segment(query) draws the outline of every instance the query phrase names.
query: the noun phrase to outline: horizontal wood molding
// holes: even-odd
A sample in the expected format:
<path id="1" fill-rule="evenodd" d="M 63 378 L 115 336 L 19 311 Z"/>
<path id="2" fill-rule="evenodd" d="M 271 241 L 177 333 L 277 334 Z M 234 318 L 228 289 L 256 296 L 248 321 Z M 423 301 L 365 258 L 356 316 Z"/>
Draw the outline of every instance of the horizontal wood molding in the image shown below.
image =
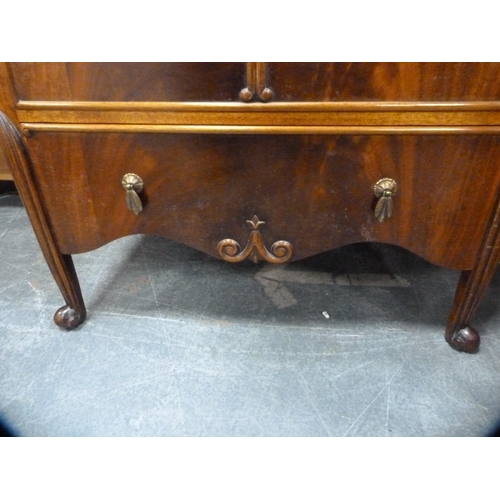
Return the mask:
<path id="1" fill-rule="evenodd" d="M 138 131 L 144 126 L 157 127 L 197 127 L 196 132 L 224 133 L 225 128 L 240 129 L 240 133 L 303 133 L 296 131 L 306 128 L 312 133 L 327 127 L 332 130 L 317 133 L 335 133 L 334 128 L 343 127 L 438 127 L 442 128 L 500 126 L 500 102 L 450 103 L 375 103 L 371 102 L 355 103 L 251 103 L 211 103 L 107 102 L 22 102 L 17 103 L 17 113 L 19 120 L 28 129 L 45 124 L 71 125 L 88 126 L 92 125 L 135 126 Z M 259 132 L 259 128 L 266 129 Z"/>
<path id="2" fill-rule="evenodd" d="M 271 125 L 267 126 L 229 125 L 167 125 L 145 124 L 105 124 L 65 123 L 23 123 L 22 128 L 24 135 L 28 136 L 33 132 L 87 132 L 128 133 L 175 133 L 198 134 L 281 134 L 312 135 L 332 134 L 337 135 L 362 135 L 366 134 L 377 135 L 418 135 L 422 134 L 435 135 L 478 134 L 490 134 L 495 135 L 500 134 L 500 125 L 492 126 L 277 126 Z"/>
<path id="3" fill-rule="evenodd" d="M 88 124 L 123 124 L 146 125 L 214 125 L 237 126 L 397 126 L 479 126 L 500 125 L 500 111 L 486 112 L 422 112 L 418 111 L 408 112 L 302 112 L 269 112 L 265 113 L 213 112 L 136 112 L 96 111 L 92 112 L 82 111 L 19 111 L 18 115 L 21 123 L 65 123 Z"/>
<path id="4" fill-rule="evenodd" d="M 213 111 L 223 112 L 240 111 L 249 113 L 260 112 L 278 111 L 282 112 L 297 111 L 323 112 L 328 111 L 388 111 L 392 110 L 403 111 L 500 111 L 500 101 L 462 101 L 456 102 L 440 101 L 436 102 L 418 101 L 410 102 L 406 101 L 382 102 L 367 101 L 337 102 L 277 102 L 263 103 L 217 102 L 143 102 L 135 101 L 129 102 L 119 101 L 25 101 L 19 100 L 16 105 L 16 109 L 23 110 L 114 111 L 190 111 L 194 112 Z"/>

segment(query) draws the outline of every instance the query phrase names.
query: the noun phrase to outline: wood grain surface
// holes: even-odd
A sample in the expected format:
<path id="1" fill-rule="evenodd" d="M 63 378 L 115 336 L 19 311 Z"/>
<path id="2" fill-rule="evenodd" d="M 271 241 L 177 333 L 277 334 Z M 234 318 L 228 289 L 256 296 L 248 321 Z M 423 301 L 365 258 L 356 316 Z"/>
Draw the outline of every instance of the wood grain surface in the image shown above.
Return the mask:
<path id="1" fill-rule="evenodd" d="M 136 63 L 129 62 L 115 63 L 82 62 L 74 63 L 24 63 L 9 63 L 19 100 L 126 101 L 206 101 L 217 100 L 224 101 L 239 100 L 239 93 L 245 85 L 245 63 Z"/>
<path id="2" fill-rule="evenodd" d="M 459 269 L 472 269 L 500 183 L 500 171 L 497 167 L 498 140 L 496 136 L 452 136 L 266 136 L 58 133 L 38 132 L 28 139 L 36 177 L 42 180 L 40 188 L 62 252 L 71 254 L 91 250 L 116 238 L 132 233 L 157 233 L 216 256 L 217 243 L 224 238 L 232 238 L 245 245 L 250 231 L 245 221 L 256 215 L 267 223 L 261 231 L 268 244 L 281 239 L 290 241 L 295 249 L 294 259 L 299 259 L 343 245 L 361 241 L 378 241 L 400 245 L 436 264 Z M 381 224 L 375 218 L 373 185 L 383 177 L 395 178 L 399 187 L 394 203 L 394 216 Z M 143 200 L 144 210 L 138 217 L 127 210 L 121 177 L 131 171 L 144 180 Z"/>
<path id="3" fill-rule="evenodd" d="M 355 63 L 267 63 L 267 81 L 275 95 L 275 99 L 281 101 L 406 101 L 453 101 L 498 100 L 500 84 L 500 65 L 496 63 L 445 62 L 425 63 L 386 62 L 368 63 L 353 62 Z"/>
<path id="4" fill-rule="evenodd" d="M 16 99 L 13 92 L 9 70 L 9 69 L 6 63 L 0 62 L 0 111 L 3 112 L 19 129 L 19 123 L 15 109 L 15 105 Z M 10 181 L 13 179 L 9 164 L 5 153 L 0 147 L 0 181 L 8 180 Z"/>
<path id="5" fill-rule="evenodd" d="M 274 101 L 454 101 L 498 100 L 498 89 L 500 85 L 500 66 L 496 63 L 439 62 L 433 63 L 415 63 L 393 62 L 359 63 L 266 63 L 265 76 L 261 65 L 258 84 L 262 87 L 266 85 L 272 90 Z M 239 92 L 247 86 L 247 70 L 244 63 L 32 63 L 10 63 L 19 99 L 24 100 L 127 101 L 239 101 Z"/>

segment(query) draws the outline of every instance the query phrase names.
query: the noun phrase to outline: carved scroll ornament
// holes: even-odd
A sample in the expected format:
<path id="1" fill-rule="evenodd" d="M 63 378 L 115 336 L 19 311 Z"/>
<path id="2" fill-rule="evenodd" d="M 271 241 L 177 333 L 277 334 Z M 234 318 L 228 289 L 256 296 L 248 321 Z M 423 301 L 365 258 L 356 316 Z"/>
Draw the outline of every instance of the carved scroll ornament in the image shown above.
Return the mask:
<path id="1" fill-rule="evenodd" d="M 260 232 L 259 227 L 266 222 L 260 221 L 256 215 L 252 219 L 246 221 L 253 228 L 246 246 L 242 252 L 240 246 L 234 239 L 225 239 L 219 242 L 217 248 L 219 256 L 224 260 L 228 262 L 235 263 L 241 262 L 249 258 L 255 263 L 264 260 L 271 263 L 280 264 L 288 262 L 291 258 L 293 254 L 293 246 L 289 242 L 282 240 L 276 241 L 272 246 L 270 251 L 264 246 Z"/>

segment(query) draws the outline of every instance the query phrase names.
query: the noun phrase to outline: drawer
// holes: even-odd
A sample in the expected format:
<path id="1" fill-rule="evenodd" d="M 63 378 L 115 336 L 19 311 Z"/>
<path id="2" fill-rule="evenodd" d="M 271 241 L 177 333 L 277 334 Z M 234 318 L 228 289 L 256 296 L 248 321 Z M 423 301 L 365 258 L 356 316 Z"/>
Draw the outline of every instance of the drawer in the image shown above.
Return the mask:
<path id="1" fill-rule="evenodd" d="M 77 63 L 9 63 L 19 100 L 26 101 L 163 101 L 238 101 L 240 90 L 246 86 L 246 63 L 91 63 L 79 62 Z"/>
<path id="2" fill-rule="evenodd" d="M 267 68 L 267 81 L 277 101 L 476 101 L 499 100 L 498 90 L 500 83 L 500 63 L 383 63 L 361 63 L 268 63 Z"/>
<path id="3" fill-rule="evenodd" d="M 339 246 L 362 241 L 379 241 L 402 246 L 434 263 L 457 269 L 472 269 L 500 183 L 500 170 L 497 165 L 498 139 L 492 136 L 256 136 L 112 133 L 103 134 L 38 132 L 28 139 L 40 188 L 61 252 L 70 254 L 87 251 L 128 234 L 143 233 L 160 234 L 217 257 L 217 243 L 226 238 L 235 239 L 244 248 L 252 228 L 245 222 L 256 215 L 266 224 L 259 229 L 268 249 L 278 239 L 289 241 L 294 247 L 294 260 L 310 256 Z M 374 214 L 375 198 L 373 186 L 381 178 L 393 178 L 399 188 L 393 199 L 393 213 L 390 219 L 379 223 Z M 128 210 L 121 180 L 125 173 L 136 173 L 145 185 L 140 195 L 144 209 L 138 216 Z"/>

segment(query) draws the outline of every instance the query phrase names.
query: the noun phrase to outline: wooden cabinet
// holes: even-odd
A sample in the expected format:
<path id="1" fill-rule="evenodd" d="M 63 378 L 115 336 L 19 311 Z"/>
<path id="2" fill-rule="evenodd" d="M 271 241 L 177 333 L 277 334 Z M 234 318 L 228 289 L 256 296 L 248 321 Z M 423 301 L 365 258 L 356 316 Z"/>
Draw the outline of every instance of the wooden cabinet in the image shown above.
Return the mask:
<path id="1" fill-rule="evenodd" d="M 399 245 L 438 265 L 463 271 L 446 330 L 446 338 L 453 347 L 470 353 L 479 347 L 479 335 L 469 324 L 500 257 L 498 227 L 500 175 L 498 164 L 500 121 L 500 64 L 472 63 L 126 63 L 18 63 L 3 67 L 4 85 L 11 89 L 11 117 L 2 116 L 2 144 L 46 258 L 67 304 L 55 313 L 56 324 L 73 329 L 85 320 L 85 309 L 70 254 L 89 251 L 122 236 L 139 233 L 160 234 L 232 263 L 249 259 L 280 263 L 300 259 L 354 242 L 375 241 Z"/>

